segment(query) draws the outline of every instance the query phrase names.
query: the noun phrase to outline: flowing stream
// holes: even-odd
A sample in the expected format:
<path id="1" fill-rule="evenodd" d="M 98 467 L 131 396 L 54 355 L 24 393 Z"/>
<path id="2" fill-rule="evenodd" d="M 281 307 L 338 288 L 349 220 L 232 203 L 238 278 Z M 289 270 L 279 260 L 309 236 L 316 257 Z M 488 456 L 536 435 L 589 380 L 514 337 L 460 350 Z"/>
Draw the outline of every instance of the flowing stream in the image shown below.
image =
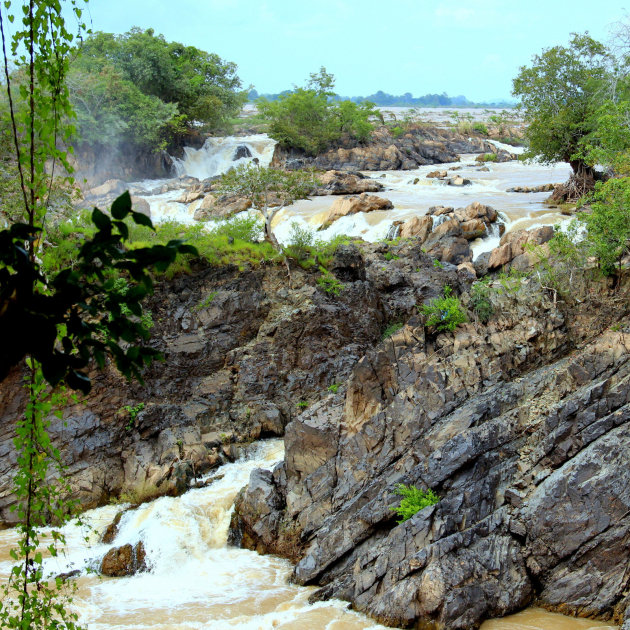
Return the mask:
<path id="1" fill-rule="evenodd" d="M 68 545 L 65 557 L 46 559 L 46 570 L 51 575 L 77 569 L 81 571 L 74 605 L 82 624 L 93 630 L 176 630 L 227 630 L 237 628 L 247 630 L 386 630 L 368 618 L 349 610 L 347 603 L 335 600 L 308 605 L 308 598 L 315 588 L 288 584 L 292 566 L 285 560 L 227 546 L 227 533 L 234 500 L 239 490 L 247 483 L 251 471 L 256 467 L 270 468 L 283 457 L 283 442 L 276 439 L 253 445 L 243 459 L 215 470 L 207 487 L 191 490 L 177 498 L 163 497 L 123 513 L 115 540 L 109 545 L 100 542 L 102 533 L 117 513 L 128 506 L 114 505 L 86 512 L 84 518 L 93 528 L 66 527 Z M 482 630 L 584 630 L 609 627 L 589 620 L 577 620 L 535 609 L 530 609 L 510 617 L 485 623 Z M 145 545 L 150 571 L 128 577 L 106 578 L 87 571 L 97 568 L 102 557 L 111 547 L 141 542 Z M 17 539 L 15 530 L 0 531 L 0 577 L 6 581 L 11 567 L 9 551 Z"/>

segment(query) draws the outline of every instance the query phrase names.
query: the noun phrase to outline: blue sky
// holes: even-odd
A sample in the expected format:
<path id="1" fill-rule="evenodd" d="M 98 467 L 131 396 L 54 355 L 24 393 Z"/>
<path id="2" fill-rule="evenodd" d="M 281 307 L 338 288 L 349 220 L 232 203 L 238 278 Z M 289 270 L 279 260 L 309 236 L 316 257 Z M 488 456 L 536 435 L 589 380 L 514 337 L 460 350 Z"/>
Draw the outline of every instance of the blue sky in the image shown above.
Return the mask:
<path id="1" fill-rule="evenodd" d="M 532 56 L 546 47 L 567 43 L 571 32 L 589 31 L 596 39 L 607 40 L 611 24 L 625 18 L 629 25 L 630 0 L 462 0 L 150 0 L 91 0 L 88 6 L 93 29 L 121 33 L 134 26 L 151 27 L 166 37 L 218 54 L 223 58 L 237 63 L 244 86 L 252 84 L 260 92 L 276 92 L 304 83 L 310 73 L 324 66 L 335 75 L 337 92 L 344 95 L 366 95 L 379 89 L 396 94 L 411 92 L 416 96 L 431 92 L 462 94 L 477 101 L 510 97 L 512 79 L 521 65 L 529 63 Z"/>

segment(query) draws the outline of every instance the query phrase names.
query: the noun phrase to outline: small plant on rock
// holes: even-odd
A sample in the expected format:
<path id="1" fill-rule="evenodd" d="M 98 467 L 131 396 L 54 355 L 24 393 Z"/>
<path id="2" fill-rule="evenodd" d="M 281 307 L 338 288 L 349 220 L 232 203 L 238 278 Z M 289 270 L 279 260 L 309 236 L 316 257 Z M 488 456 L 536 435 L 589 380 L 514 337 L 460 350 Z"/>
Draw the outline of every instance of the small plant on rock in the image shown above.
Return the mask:
<path id="1" fill-rule="evenodd" d="M 332 274 L 322 267 L 319 268 L 322 273 L 322 275 L 318 278 L 317 283 L 323 290 L 332 295 L 338 296 L 344 288 L 344 285 Z"/>
<path id="2" fill-rule="evenodd" d="M 412 484 L 408 486 L 402 483 L 396 485 L 394 490 L 395 494 L 403 497 L 398 507 L 390 507 L 390 510 L 394 511 L 401 517 L 398 521 L 399 524 L 409 519 L 422 509 L 435 504 L 439 502 L 439 496 L 430 489 L 426 490 L 421 490 Z"/>
<path id="3" fill-rule="evenodd" d="M 490 299 L 490 297 L 492 290 L 487 279 L 474 283 L 471 288 L 470 295 L 471 306 L 473 311 L 481 323 L 486 324 L 490 319 L 494 311 L 494 308 Z"/>
<path id="4" fill-rule="evenodd" d="M 334 383 L 327 387 L 327 389 L 328 391 L 334 394 L 336 394 L 340 386 L 339 384 Z"/>
<path id="5" fill-rule="evenodd" d="M 382 335 L 381 340 L 385 340 L 390 337 L 403 327 L 404 323 L 398 322 L 397 323 L 393 323 L 387 326 Z"/>
<path id="6" fill-rule="evenodd" d="M 452 294 L 452 288 L 446 284 L 443 291 L 443 297 L 434 299 L 428 304 L 422 306 L 422 311 L 427 318 L 425 324 L 426 327 L 433 327 L 438 331 L 454 331 L 457 326 L 468 321 L 464 310 L 458 297 Z"/>

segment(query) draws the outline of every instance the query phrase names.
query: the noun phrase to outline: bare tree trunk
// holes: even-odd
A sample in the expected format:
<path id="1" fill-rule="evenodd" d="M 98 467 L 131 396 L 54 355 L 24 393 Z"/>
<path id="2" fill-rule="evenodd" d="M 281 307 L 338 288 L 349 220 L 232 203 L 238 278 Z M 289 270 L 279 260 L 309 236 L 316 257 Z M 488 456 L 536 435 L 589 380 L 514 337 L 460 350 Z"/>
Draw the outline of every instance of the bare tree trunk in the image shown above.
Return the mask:
<path id="1" fill-rule="evenodd" d="M 271 225 L 274 218 L 279 211 L 284 208 L 284 204 L 270 211 L 267 207 L 264 211 L 263 214 L 265 218 L 265 225 L 264 232 L 265 238 L 272 246 L 277 252 L 282 252 L 282 248 L 278 241 L 273 233 L 272 227 Z"/>

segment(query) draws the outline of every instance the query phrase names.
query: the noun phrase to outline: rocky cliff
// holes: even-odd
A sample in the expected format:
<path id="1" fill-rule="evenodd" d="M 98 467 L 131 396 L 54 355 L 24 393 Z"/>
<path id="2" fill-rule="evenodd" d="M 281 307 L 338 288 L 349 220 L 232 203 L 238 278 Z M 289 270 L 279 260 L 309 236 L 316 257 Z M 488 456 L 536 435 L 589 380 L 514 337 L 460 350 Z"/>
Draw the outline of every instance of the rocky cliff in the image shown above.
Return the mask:
<path id="1" fill-rule="evenodd" d="M 469 323 L 452 333 L 430 334 L 419 317 L 413 315 L 399 332 L 370 350 L 354 366 L 345 389 L 322 399 L 286 426 L 284 461 L 271 472 L 257 471 L 239 497 L 232 525 L 232 540 L 248 548 L 285 555 L 297 562 L 293 577 L 298 583 L 320 585 L 313 599 L 340 597 L 387 625 L 429 628 L 476 628 L 484 619 L 512 613 L 534 601 L 554 611 L 623 622 L 625 609 L 630 610 L 628 558 L 630 547 L 630 374 L 627 281 L 614 292 L 602 282 L 583 277 L 570 291 L 570 302 L 553 299 L 533 280 L 524 280 L 516 291 L 493 291 L 493 315 L 487 324 Z M 399 524 L 392 510 L 400 501 L 393 490 L 399 482 L 435 490 L 441 501 Z"/>
<path id="2" fill-rule="evenodd" d="M 389 323 L 409 316 L 418 302 L 437 296 L 446 282 L 459 290 L 466 286 L 455 268 L 435 269 L 430 258 L 415 246 L 402 266 L 384 258 L 388 246 L 362 244 L 363 254 L 354 246 L 340 247 L 331 267 L 345 287 L 337 298 L 316 285 L 319 271 L 310 273 L 296 267 L 289 282 L 284 266 L 272 265 L 240 271 L 235 267 L 197 268 L 193 274 L 160 283 L 149 305 L 155 325 L 152 342 L 163 354 L 166 361 L 154 364 L 145 374 L 145 386 L 127 383 L 112 370 L 93 374 L 93 390 L 86 400 L 65 410 L 63 421 L 51 418 L 51 431 L 61 451 L 71 485 L 85 507 L 99 505 L 123 493 L 133 500 L 185 491 L 194 476 L 237 456 L 239 443 L 284 433 L 284 427 L 307 406 L 326 396 L 328 386 L 345 383 L 357 361 L 373 346 Z M 0 519 L 4 524 L 13 522 L 11 487 L 16 462 L 13 445 L 14 421 L 25 405 L 25 396 L 17 370 L 0 388 Z"/>

